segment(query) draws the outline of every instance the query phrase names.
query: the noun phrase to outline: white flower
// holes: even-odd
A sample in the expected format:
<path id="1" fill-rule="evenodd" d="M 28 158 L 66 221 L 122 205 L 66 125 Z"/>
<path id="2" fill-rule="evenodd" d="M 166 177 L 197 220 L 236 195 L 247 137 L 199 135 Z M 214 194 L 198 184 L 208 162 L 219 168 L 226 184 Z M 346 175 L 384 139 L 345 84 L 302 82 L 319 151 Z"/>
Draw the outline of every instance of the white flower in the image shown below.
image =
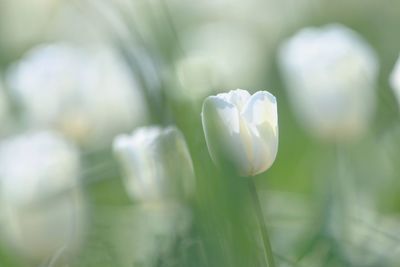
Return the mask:
<path id="1" fill-rule="evenodd" d="M 390 84 L 393 90 L 398 102 L 400 103 L 400 57 L 399 57 L 391 74 L 390 79 Z"/>
<path id="2" fill-rule="evenodd" d="M 0 142 L 0 212 L 2 236 L 21 253 L 31 258 L 42 260 L 47 258 L 63 248 L 68 250 L 75 248 L 80 239 L 83 221 L 83 207 L 78 180 L 79 164 L 78 150 L 71 144 L 55 133 L 49 132 L 38 132 L 17 136 Z"/>
<path id="3" fill-rule="evenodd" d="M 154 126 L 152 127 L 143 127 L 136 130 L 130 135 L 121 135 L 116 138 L 113 145 L 115 153 L 119 160 L 124 173 L 124 179 L 127 191 L 133 199 L 141 201 L 149 201 L 166 199 L 170 198 L 173 199 L 182 196 L 189 196 L 193 193 L 194 181 L 194 173 L 191 158 L 186 143 L 182 134 L 177 128 L 173 127 L 162 128 Z"/>
<path id="4" fill-rule="evenodd" d="M 77 149 L 70 143 L 57 134 L 52 132 L 39 132 L 25 134 L 7 139 L 0 143 L 0 185 L 1 196 L 14 203 L 20 205 L 28 204 L 70 187 L 76 186 L 78 182 L 79 158 Z"/>
<path id="5" fill-rule="evenodd" d="M 240 175 L 247 176 L 253 176 L 263 172 L 270 168 L 276 157 L 278 146 L 278 128 L 277 105 L 275 97 L 267 91 L 259 91 L 251 96 L 246 90 L 237 89 L 229 92 L 207 97 L 203 103 L 202 116 L 202 122 L 208 148 L 212 159 L 218 164 L 227 160 L 234 164 Z"/>
<path id="6" fill-rule="evenodd" d="M 329 25 L 321 28 L 306 28 L 297 33 L 284 44 L 280 51 L 280 65 L 287 87 L 290 99 L 299 117 L 307 130 L 319 137 L 330 139 L 338 139 L 358 136 L 366 129 L 375 109 L 375 87 L 378 71 L 378 63 L 376 55 L 369 45 L 356 33 L 342 25 Z"/>
<path id="7" fill-rule="evenodd" d="M 146 116 L 143 98 L 130 70 L 111 48 L 94 46 L 89 49 L 68 44 L 56 43 L 35 48 L 25 56 L 23 60 L 11 68 L 8 78 L 13 93 L 25 112 L 25 118 L 31 127 L 53 127 L 80 142 L 90 144 L 99 142 L 103 143 L 110 141 L 114 135 L 129 129 L 135 125 L 143 122 Z"/>

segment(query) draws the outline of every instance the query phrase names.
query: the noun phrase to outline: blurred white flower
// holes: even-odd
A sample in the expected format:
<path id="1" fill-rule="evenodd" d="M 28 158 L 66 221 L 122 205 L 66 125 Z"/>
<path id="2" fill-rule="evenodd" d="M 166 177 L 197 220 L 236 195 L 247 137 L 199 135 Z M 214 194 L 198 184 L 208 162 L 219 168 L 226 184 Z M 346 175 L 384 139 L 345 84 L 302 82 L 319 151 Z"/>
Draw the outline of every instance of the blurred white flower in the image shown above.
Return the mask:
<path id="1" fill-rule="evenodd" d="M 390 84 L 392 88 L 397 99 L 398 103 L 400 103 L 400 58 L 399 56 L 390 77 Z"/>
<path id="2" fill-rule="evenodd" d="M 366 129 L 375 109 L 375 88 L 378 72 L 378 60 L 373 50 L 358 34 L 343 26 L 334 24 L 325 26 L 321 28 L 304 28 L 287 41 L 281 48 L 279 58 L 281 70 L 287 86 L 289 97 L 300 120 L 307 130 L 319 137 L 330 139 L 338 139 L 356 137 Z"/>
<path id="3" fill-rule="evenodd" d="M 194 186 L 194 173 L 191 159 L 187 145 L 182 134 L 177 128 L 173 127 L 162 128 L 155 126 L 150 127 L 143 127 L 136 130 L 130 135 L 119 135 L 114 141 L 113 148 L 124 172 L 124 181 L 128 192 L 133 199 L 140 201 L 154 201 L 169 199 L 176 199 L 179 197 L 189 197 L 193 194 Z"/>
<path id="4" fill-rule="evenodd" d="M 259 41 L 255 33 L 239 24 L 233 26 L 227 23 L 214 23 L 205 25 L 185 36 L 183 43 L 185 53 L 185 57 L 176 63 L 176 74 L 178 82 L 180 86 L 176 94 L 179 97 L 197 99 L 202 99 L 209 94 L 218 93 L 217 88 L 231 87 L 235 86 L 250 87 L 255 85 L 254 82 L 258 80 L 263 60 L 264 50 Z"/>
<path id="5" fill-rule="evenodd" d="M 47 197 L 51 194 L 63 190 L 68 187 L 73 187 L 77 185 L 78 181 L 77 175 L 79 168 L 79 161 L 78 152 L 74 146 L 55 133 L 49 132 L 39 132 L 37 133 L 31 133 L 9 138 L 0 143 L 0 179 L 1 186 L 0 190 L 4 190 L 1 196 L 18 205 L 24 205 L 34 202 L 42 197 Z"/>
<path id="6" fill-rule="evenodd" d="M 208 149 L 213 160 L 216 164 L 220 164 L 228 159 L 237 169 L 240 175 L 247 176 L 253 176 L 261 173 L 270 168 L 276 157 L 278 146 L 278 119 L 276 98 L 267 91 L 259 91 L 252 95 L 247 90 L 237 89 L 229 92 L 207 97 L 203 103 L 202 114 L 202 122 Z"/>
<path id="7" fill-rule="evenodd" d="M 101 46 L 87 47 L 86 49 L 67 44 L 58 43 L 51 45 L 39 46 L 31 51 L 18 63 L 10 69 L 8 79 L 12 91 L 25 112 L 26 121 L 32 127 L 53 127 L 80 142 L 85 143 L 108 142 L 116 134 L 124 131 L 144 121 L 146 116 L 144 101 L 132 74 L 127 66 L 111 48 Z"/>
<path id="8" fill-rule="evenodd" d="M 22 254 L 32 259 L 41 260 L 50 257 L 59 250 L 75 248 L 79 241 L 83 224 L 83 206 L 81 198 L 78 178 L 79 166 L 79 158 L 77 149 L 71 144 L 55 133 L 49 132 L 38 132 L 17 136 L 0 142 L 0 212 L 2 236 Z"/>
<path id="9" fill-rule="evenodd" d="M 213 91 L 217 88 L 221 87 L 222 82 L 218 72 L 213 69 L 213 59 L 205 57 L 199 56 L 190 56 L 184 58 L 177 62 L 176 69 L 176 77 L 178 85 L 176 86 L 177 90 L 175 95 L 184 99 L 195 99 L 204 98 L 204 96 Z"/>

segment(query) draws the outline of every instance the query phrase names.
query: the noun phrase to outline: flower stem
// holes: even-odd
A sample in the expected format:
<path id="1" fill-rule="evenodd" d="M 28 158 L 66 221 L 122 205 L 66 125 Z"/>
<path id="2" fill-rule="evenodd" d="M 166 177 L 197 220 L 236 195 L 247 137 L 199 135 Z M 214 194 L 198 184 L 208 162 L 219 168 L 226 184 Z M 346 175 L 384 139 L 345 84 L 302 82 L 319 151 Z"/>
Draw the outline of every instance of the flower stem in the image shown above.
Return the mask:
<path id="1" fill-rule="evenodd" d="M 263 241 L 264 247 L 267 266 L 268 267 L 275 267 L 274 258 L 269 236 L 265 221 L 260 202 L 253 178 L 254 177 L 249 177 L 248 180 L 248 184 L 251 196 L 255 210 L 259 225 Z"/>

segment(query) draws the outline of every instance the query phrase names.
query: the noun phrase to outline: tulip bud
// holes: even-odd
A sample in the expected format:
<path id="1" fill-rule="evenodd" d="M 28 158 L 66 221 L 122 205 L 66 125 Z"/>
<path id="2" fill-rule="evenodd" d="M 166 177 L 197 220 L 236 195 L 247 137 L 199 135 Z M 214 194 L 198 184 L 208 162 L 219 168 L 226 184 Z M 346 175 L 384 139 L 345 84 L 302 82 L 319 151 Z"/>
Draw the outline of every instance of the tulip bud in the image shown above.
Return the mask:
<path id="1" fill-rule="evenodd" d="M 75 249 L 80 240 L 83 223 L 83 205 L 78 182 L 79 161 L 78 152 L 74 146 L 55 133 L 49 132 L 27 134 L 11 138 L 0 143 L 0 216 L 3 221 L 1 225 L 2 236 L 20 253 L 34 260 L 42 261 L 49 258 L 62 248 L 69 250 Z"/>
<path id="2" fill-rule="evenodd" d="M 398 102 L 400 103 L 400 57 L 399 57 L 393 70 L 390 77 L 390 84 L 393 90 Z"/>
<path id="3" fill-rule="evenodd" d="M 355 137 L 365 131 L 375 109 L 375 87 L 378 71 L 378 62 L 375 53 L 362 37 L 353 31 L 341 25 L 330 25 L 320 28 L 306 28 L 297 33 L 281 47 L 279 60 L 282 73 L 286 83 L 289 97 L 302 124 L 313 134 L 324 139 L 342 139 Z"/>
<path id="4" fill-rule="evenodd" d="M 116 138 L 113 145 L 114 151 L 124 172 L 124 182 L 128 193 L 134 200 L 141 201 L 157 201 L 189 196 L 193 193 L 194 185 L 194 173 L 191 158 L 186 143 L 182 134 L 177 128 L 173 127 L 162 128 L 155 126 L 150 127 L 143 127 L 136 130 L 130 135 L 121 135 Z"/>
<path id="5" fill-rule="evenodd" d="M 261 173 L 270 168 L 276 157 L 278 146 L 278 129 L 277 106 L 276 99 L 273 95 L 266 91 L 259 91 L 252 95 L 248 92 L 241 89 L 237 89 L 229 92 L 207 97 L 203 103 L 202 114 L 202 123 L 209 152 L 216 165 L 226 161 L 232 162 L 241 176 L 253 176 Z"/>

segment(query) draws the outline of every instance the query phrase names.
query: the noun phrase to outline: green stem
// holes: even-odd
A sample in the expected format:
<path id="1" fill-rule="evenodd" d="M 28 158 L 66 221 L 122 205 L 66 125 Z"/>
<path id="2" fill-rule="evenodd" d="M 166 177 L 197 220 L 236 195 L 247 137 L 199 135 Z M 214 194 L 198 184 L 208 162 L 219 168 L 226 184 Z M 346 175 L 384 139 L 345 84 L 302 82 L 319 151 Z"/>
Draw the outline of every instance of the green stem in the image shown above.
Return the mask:
<path id="1" fill-rule="evenodd" d="M 275 267 L 274 257 L 272 249 L 268 232 L 265 221 L 260 202 L 253 178 L 254 177 L 249 177 L 248 180 L 248 184 L 253 203 L 261 232 L 262 237 L 264 246 L 267 267 Z"/>

